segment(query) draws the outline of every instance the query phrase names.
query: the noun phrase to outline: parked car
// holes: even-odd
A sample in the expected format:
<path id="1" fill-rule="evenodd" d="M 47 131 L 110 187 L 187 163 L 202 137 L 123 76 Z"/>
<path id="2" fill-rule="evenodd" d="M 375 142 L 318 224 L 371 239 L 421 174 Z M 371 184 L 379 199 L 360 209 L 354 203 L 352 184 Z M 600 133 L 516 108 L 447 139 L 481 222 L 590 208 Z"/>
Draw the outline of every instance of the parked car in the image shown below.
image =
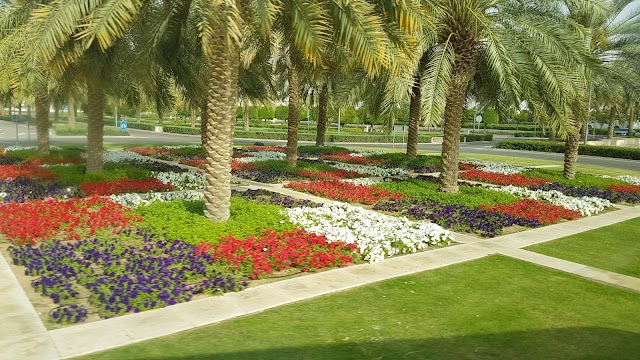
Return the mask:
<path id="1" fill-rule="evenodd" d="M 619 135 L 623 136 L 627 136 L 629 130 L 627 129 L 629 128 L 616 128 L 614 132 L 614 136 Z M 632 129 L 632 133 L 631 134 L 632 136 L 636 134 L 635 133 Z"/>

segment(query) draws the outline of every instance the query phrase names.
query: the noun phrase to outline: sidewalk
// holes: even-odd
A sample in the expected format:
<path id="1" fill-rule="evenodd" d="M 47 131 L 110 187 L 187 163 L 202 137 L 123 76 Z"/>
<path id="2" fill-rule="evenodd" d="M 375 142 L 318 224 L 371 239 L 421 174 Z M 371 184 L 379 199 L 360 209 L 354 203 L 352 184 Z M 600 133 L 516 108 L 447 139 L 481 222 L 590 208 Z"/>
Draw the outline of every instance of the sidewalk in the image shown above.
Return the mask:
<path id="1" fill-rule="evenodd" d="M 456 234 L 456 245 L 388 259 L 380 263 L 358 265 L 311 274 L 254 287 L 241 292 L 203 299 L 145 312 L 47 331 L 35 311 L 4 258 L 0 255 L 0 288 L 5 296 L 0 307 L 0 321 L 3 325 L 0 335 L 0 359 L 64 359 L 135 343 L 255 313 L 276 307 L 401 276 L 429 270 L 481 258 L 493 254 L 500 254 L 616 286 L 620 286 L 640 292 L 640 279 L 614 273 L 527 251 L 520 248 L 535 244 L 613 224 L 640 216 L 640 207 L 622 207 L 618 210 L 600 215 L 489 239 L 482 239 L 466 234 Z M 269 185 L 241 180 L 251 188 L 262 188 L 316 201 L 320 198 L 305 195 L 274 185 Z"/>

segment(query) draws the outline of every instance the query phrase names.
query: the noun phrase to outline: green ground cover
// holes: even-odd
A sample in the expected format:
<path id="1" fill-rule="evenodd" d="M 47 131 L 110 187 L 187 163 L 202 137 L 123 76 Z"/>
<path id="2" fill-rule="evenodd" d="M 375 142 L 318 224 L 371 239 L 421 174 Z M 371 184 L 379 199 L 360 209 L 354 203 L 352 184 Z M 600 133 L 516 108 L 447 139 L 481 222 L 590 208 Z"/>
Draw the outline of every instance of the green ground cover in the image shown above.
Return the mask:
<path id="1" fill-rule="evenodd" d="M 235 197 L 231 197 L 230 217 L 229 221 L 222 223 L 214 223 L 203 217 L 204 201 L 190 201 L 176 200 L 169 202 L 158 202 L 145 206 L 140 207 L 135 211 L 144 217 L 142 226 L 151 228 L 158 233 L 166 233 L 170 239 L 179 239 L 194 245 L 204 241 L 214 244 L 218 243 L 221 237 L 231 234 L 240 240 L 253 235 L 261 234 L 265 229 L 272 229 L 279 232 L 293 230 L 294 226 L 290 223 L 287 216 L 281 213 L 282 208 L 276 205 L 260 204 Z"/>
<path id="2" fill-rule="evenodd" d="M 576 173 L 576 177 L 573 179 L 564 179 L 562 171 L 557 170 L 545 169 L 532 169 L 522 173 L 522 175 L 534 178 L 546 178 L 551 179 L 556 182 L 574 186 L 597 187 L 603 189 L 612 184 L 629 185 L 626 183 L 615 179 L 605 178 L 589 174 L 580 173 Z"/>
<path id="3" fill-rule="evenodd" d="M 443 193 L 439 191 L 439 183 L 432 181 L 428 181 L 417 179 L 405 179 L 407 180 L 380 183 L 375 186 L 396 192 L 400 192 L 413 199 L 429 199 L 436 200 L 448 205 L 455 204 L 461 204 L 473 208 L 475 208 L 482 204 L 492 205 L 499 204 L 511 204 L 519 198 L 510 194 L 490 190 L 477 186 L 460 186 L 458 194 Z"/>
<path id="4" fill-rule="evenodd" d="M 36 149 L 30 149 L 11 151 L 6 154 L 17 157 L 24 159 L 40 159 L 44 158 L 49 159 L 57 159 L 80 158 L 84 150 L 76 147 L 72 147 L 66 146 L 59 149 L 54 149 L 50 150 L 49 154 L 44 154 L 40 152 Z"/>
<path id="5" fill-rule="evenodd" d="M 89 356 L 83 359 L 488 359 L 636 359 L 640 349 L 640 294 L 606 285 L 501 256 L 491 256 L 479 260 L 394 279 L 270 310 L 257 314 Z"/>
<path id="6" fill-rule="evenodd" d="M 86 174 L 86 165 L 82 164 L 77 164 L 65 166 L 52 166 L 48 168 L 57 174 L 56 182 L 63 185 L 78 185 L 83 183 L 103 181 L 111 181 L 121 179 L 130 179 L 143 180 L 151 177 L 151 171 L 133 164 L 119 163 L 105 163 L 101 172 L 90 174 Z"/>
<path id="7" fill-rule="evenodd" d="M 590 231 L 528 247 L 527 250 L 555 257 L 630 276 L 640 277 L 640 242 L 638 238 L 640 227 L 640 217 L 627 221 Z"/>

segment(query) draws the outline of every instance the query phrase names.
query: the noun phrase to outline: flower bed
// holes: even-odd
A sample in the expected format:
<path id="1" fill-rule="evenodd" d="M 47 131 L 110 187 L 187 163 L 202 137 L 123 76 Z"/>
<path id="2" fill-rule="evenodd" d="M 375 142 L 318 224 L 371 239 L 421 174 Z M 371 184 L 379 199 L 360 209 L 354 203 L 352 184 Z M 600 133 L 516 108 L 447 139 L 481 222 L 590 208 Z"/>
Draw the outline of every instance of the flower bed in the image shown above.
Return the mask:
<path id="1" fill-rule="evenodd" d="M 490 212 L 482 209 L 474 209 L 461 205 L 446 205 L 437 201 L 428 199 L 410 201 L 406 200 L 400 201 L 389 201 L 376 204 L 373 209 L 376 210 L 403 214 L 419 220 L 428 219 L 446 228 L 456 230 L 472 233 L 477 233 L 482 236 L 493 237 L 500 235 L 503 229 L 515 225 L 530 227 L 537 227 L 542 226 L 540 222 L 519 217 L 515 217 L 507 214 Z"/>
<path id="2" fill-rule="evenodd" d="M 483 205 L 479 208 L 492 212 L 498 212 L 507 214 L 516 217 L 523 217 L 527 219 L 539 221 L 541 223 L 545 225 L 554 224 L 562 219 L 567 220 L 573 220 L 579 218 L 582 214 L 576 210 L 569 210 L 561 206 L 551 204 L 540 200 L 524 199 L 511 204 L 496 205 L 492 206 Z"/>
<path id="3" fill-rule="evenodd" d="M 329 267 L 339 267 L 348 265 L 360 257 L 357 251 L 357 246 L 338 241 L 330 243 L 324 236 L 310 233 L 300 229 L 295 229 L 294 231 L 279 233 L 269 229 L 259 236 L 251 236 L 243 240 L 237 239 L 232 236 L 224 237 L 219 244 L 214 246 L 208 243 L 201 243 L 198 247 L 199 254 L 208 253 L 213 254 L 213 259 L 232 270 L 244 274 L 248 274 L 250 278 L 257 278 L 262 275 L 293 268 L 306 272 Z"/>
<path id="4" fill-rule="evenodd" d="M 56 174 L 49 170 L 34 164 L 19 164 L 15 165 L 0 165 L 0 179 L 13 179 L 21 177 L 29 179 L 48 180 L 52 180 L 56 178 Z"/>
<path id="5" fill-rule="evenodd" d="M 78 186 L 81 192 L 86 195 L 108 195 L 131 192 L 143 192 L 154 191 L 173 190 L 173 186 L 169 183 L 164 183 L 154 178 L 142 180 L 128 179 L 121 179 L 110 181 L 102 181 L 94 183 L 85 183 Z"/>
<path id="6" fill-rule="evenodd" d="M 101 318 L 108 318 L 130 312 L 137 312 L 188 301 L 196 294 L 219 294 L 243 289 L 247 284 L 238 280 L 234 277 L 217 272 L 211 256 L 207 254 L 196 255 L 196 248 L 179 240 L 156 239 L 151 233 L 129 231 L 117 238 L 84 240 L 73 242 L 46 242 L 37 247 L 29 245 L 9 248 L 9 252 L 14 264 L 25 267 L 26 275 L 40 277 L 33 282 L 35 290 L 50 298 L 60 307 L 51 312 L 52 321 L 59 323 L 73 323 L 83 321 L 89 310 L 95 310 Z M 86 301 L 78 294 L 81 290 L 90 294 Z"/>
<path id="7" fill-rule="evenodd" d="M 253 152 L 263 152 L 267 151 L 272 152 L 276 152 L 285 153 L 286 151 L 286 147 L 280 146 L 267 146 L 261 145 L 263 146 L 257 145 L 251 145 L 253 146 L 248 146 L 246 149 Z"/>
<path id="8" fill-rule="evenodd" d="M 305 199 L 297 199 L 277 193 L 261 189 L 248 189 L 250 190 L 243 191 L 231 190 L 232 195 L 255 202 L 276 205 L 286 208 L 299 207 L 318 207 L 322 205 Z"/>
<path id="9" fill-rule="evenodd" d="M 522 186 L 526 187 L 535 185 L 539 185 L 551 182 L 551 179 L 537 178 L 533 178 L 517 174 L 504 174 L 491 172 L 487 172 L 480 170 L 468 170 L 459 174 L 460 178 L 465 179 L 501 185 L 507 185 Z"/>
<path id="10" fill-rule="evenodd" d="M 127 162 L 138 161 L 142 162 L 151 161 L 148 157 L 143 156 L 132 151 L 122 150 L 116 151 L 103 151 L 103 161 L 106 163 L 114 163 Z"/>
<path id="11" fill-rule="evenodd" d="M 202 159 L 180 159 L 178 163 L 199 168 L 204 170 L 205 168 L 206 170 L 206 160 Z"/>
<path id="12" fill-rule="evenodd" d="M 201 189 L 205 187 L 206 183 L 205 173 L 198 171 L 187 171 L 185 172 L 157 172 L 153 174 L 154 178 L 163 184 L 168 185 L 177 190 L 194 189 Z"/>
<path id="13" fill-rule="evenodd" d="M 47 198 L 60 198 L 62 199 L 75 196 L 77 191 L 74 187 L 67 187 L 52 183 L 20 178 L 11 180 L 0 180 L 0 202 L 6 202 L 4 203 L 14 202 L 21 203 L 32 200 L 41 200 Z"/>
<path id="14" fill-rule="evenodd" d="M 12 156 L 6 155 L 0 155 L 0 165 L 15 165 L 20 163 L 23 162 L 23 159 L 19 157 Z"/>
<path id="15" fill-rule="evenodd" d="M 167 155 L 170 154 L 175 153 L 175 151 L 173 151 L 164 147 L 133 147 L 135 148 L 130 148 L 126 150 L 134 152 L 140 155 L 147 156 Z"/>
<path id="16" fill-rule="evenodd" d="M 339 154 L 332 154 L 324 155 L 322 158 L 326 160 L 334 161 L 353 164 L 370 165 L 374 165 L 382 163 L 384 161 L 381 159 L 372 158 L 368 158 L 361 156 L 355 156 L 351 154 L 347 153 L 343 153 Z"/>
<path id="17" fill-rule="evenodd" d="M 291 222 L 302 228 L 310 233 L 323 234 L 330 242 L 343 241 L 349 244 L 355 244 L 366 261 L 373 262 L 382 260 L 386 257 L 400 254 L 413 253 L 430 245 L 447 244 L 454 239 L 452 234 L 441 227 L 432 223 L 411 221 L 406 218 L 389 216 L 344 203 L 338 203 L 315 208 L 291 208 L 286 210 Z"/>
<path id="18" fill-rule="evenodd" d="M 485 172 L 501 174 L 509 175 L 518 174 L 523 172 L 529 170 L 529 168 L 517 166 L 496 162 L 485 161 L 471 160 L 461 165 L 461 170 L 468 170 L 475 169 L 480 170 Z M 462 169 L 462 165 L 464 165 L 465 169 Z"/>
<path id="19" fill-rule="evenodd" d="M 108 199 L 114 202 L 130 208 L 136 208 L 140 206 L 145 206 L 159 201 L 162 202 L 166 202 L 175 200 L 194 201 L 202 201 L 204 198 L 204 194 L 196 191 L 182 191 L 178 192 L 150 192 L 146 194 L 145 198 L 135 193 L 116 194 L 108 196 Z"/>
<path id="20" fill-rule="evenodd" d="M 621 185 L 614 184 L 607 186 L 607 189 L 613 191 L 634 194 L 640 193 L 640 185 Z"/>
<path id="21" fill-rule="evenodd" d="M 233 170 L 232 173 L 235 176 L 246 179 L 259 182 L 266 183 L 280 183 L 284 181 L 291 180 L 296 180 L 302 178 L 296 174 L 276 169 L 262 168 L 255 168 L 250 170 Z"/>
<path id="22" fill-rule="evenodd" d="M 596 187 L 575 186 L 567 185 L 557 182 L 538 186 L 531 186 L 530 190 L 555 191 L 560 192 L 568 196 L 581 198 L 584 197 L 593 197 L 607 200 L 614 203 L 620 203 L 624 202 L 633 204 L 640 203 L 640 193 L 631 193 L 608 190 L 603 190 Z"/>
<path id="23" fill-rule="evenodd" d="M 358 185 L 337 181 L 321 181 L 301 182 L 292 182 L 285 185 L 285 188 L 290 188 L 297 191 L 306 192 L 314 195 L 326 197 L 336 200 L 361 203 L 371 205 L 381 200 L 398 200 L 404 198 L 402 194 L 371 186 Z"/>
<path id="24" fill-rule="evenodd" d="M 575 210 L 580 212 L 584 216 L 591 216 L 603 211 L 606 208 L 611 207 L 614 205 L 608 200 L 597 197 L 592 197 L 584 196 L 579 198 L 577 197 L 568 196 L 559 191 L 553 190 L 549 191 L 541 190 L 542 189 L 534 190 L 520 187 L 510 186 L 501 187 L 489 188 L 490 189 L 532 199 L 540 199 L 556 205 L 564 207 L 570 210 Z"/>
<path id="25" fill-rule="evenodd" d="M 0 211 L 3 215 L 0 219 L 0 233 L 4 234 L 10 241 L 21 244 L 28 243 L 34 243 L 62 236 L 66 239 L 79 239 L 83 236 L 93 236 L 98 230 L 109 229 L 117 233 L 139 219 L 121 206 L 107 199 L 94 196 L 90 198 L 68 200 L 64 201 L 51 199 L 21 203 L 9 203 L 0 205 Z"/>
<path id="26" fill-rule="evenodd" d="M 362 174 L 355 172 L 344 170 L 329 171 L 325 171 L 319 170 L 320 171 L 299 170 L 298 174 L 306 178 L 312 179 L 327 180 L 333 180 L 346 179 L 359 178 L 363 176 Z"/>

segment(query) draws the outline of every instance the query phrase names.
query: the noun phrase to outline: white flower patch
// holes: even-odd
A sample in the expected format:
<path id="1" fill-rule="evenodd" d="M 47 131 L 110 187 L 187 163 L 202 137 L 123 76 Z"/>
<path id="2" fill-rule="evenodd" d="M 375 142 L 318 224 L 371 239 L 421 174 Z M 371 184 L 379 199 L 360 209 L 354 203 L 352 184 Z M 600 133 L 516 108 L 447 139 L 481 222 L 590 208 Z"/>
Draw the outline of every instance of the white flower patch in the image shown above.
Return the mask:
<path id="1" fill-rule="evenodd" d="M 203 171 L 188 171 L 186 172 L 153 172 L 153 177 L 164 184 L 170 183 L 176 190 L 195 189 L 200 189 L 205 187 L 206 181 L 206 177 Z"/>
<path id="2" fill-rule="evenodd" d="M 366 165 L 350 164 L 337 162 L 335 163 L 331 163 L 332 166 L 344 170 L 356 172 L 360 174 L 367 174 L 371 176 L 377 176 L 381 177 L 406 175 L 409 173 L 405 170 L 400 168 L 382 168 L 375 166 Z"/>
<path id="3" fill-rule="evenodd" d="M 283 160 L 286 158 L 286 154 L 280 152 L 270 151 L 261 151 L 259 152 L 254 152 L 248 153 L 252 156 L 248 157 L 235 158 L 234 161 L 241 162 L 245 163 L 262 161 L 271 160 Z"/>
<path id="4" fill-rule="evenodd" d="M 376 150 L 365 150 L 353 149 L 348 150 L 350 151 L 351 156 L 356 156 L 363 157 L 375 155 L 380 155 L 385 153 L 384 151 Z"/>
<path id="5" fill-rule="evenodd" d="M 472 164 L 480 165 L 479 170 L 486 172 L 496 173 L 508 175 L 518 174 L 528 170 L 530 168 L 511 165 L 498 162 L 485 161 L 475 160 L 464 161 L 464 162 Z"/>
<path id="6" fill-rule="evenodd" d="M 149 158 L 141 155 L 131 151 L 125 150 L 119 150 L 115 151 L 103 151 L 103 161 L 106 162 L 118 163 L 120 162 L 139 161 L 145 162 L 149 161 L 153 161 Z"/>
<path id="7" fill-rule="evenodd" d="M 171 150 L 174 149 L 194 149 L 201 148 L 201 145 L 194 144 L 192 145 L 166 145 L 162 146 L 162 148 Z"/>
<path id="8" fill-rule="evenodd" d="M 337 202 L 332 204 L 326 204 L 321 207 L 315 208 L 303 207 L 284 210 L 290 218 L 291 222 L 309 232 L 324 235 L 330 242 L 341 241 L 357 245 L 365 260 L 372 262 L 380 261 L 389 256 L 400 254 L 413 253 L 430 245 L 450 243 L 454 238 L 452 234 L 438 225 L 432 223 L 411 221 L 405 217 L 395 217 L 382 214 L 344 203 Z"/>
<path id="9" fill-rule="evenodd" d="M 606 178 L 616 179 L 622 181 L 635 185 L 640 185 L 640 177 L 638 177 L 627 175 L 622 175 L 613 177 L 608 175 L 601 175 L 601 177 Z"/>
<path id="10" fill-rule="evenodd" d="M 33 150 L 37 149 L 37 146 L 26 146 L 16 145 L 12 145 L 5 148 L 4 149 L 5 153 L 14 151 L 29 150 Z M 62 149 L 58 146 L 53 145 L 49 146 L 50 150 L 60 150 Z"/>
<path id="11" fill-rule="evenodd" d="M 180 192 L 148 192 L 145 197 L 135 193 L 129 193 L 112 195 L 107 198 L 114 202 L 130 208 L 135 208 L 148 205 L 158 201 L 162 202 L 176 200 L 180 199 L 188 201 L 198 201 L 204 199 L 204 194 L 196 191 L 184 191 Z"/>
<path id="12" fill-rule="evenodd" d="M 508 186 L 498 188 L 494 187 L 487 188 L 489 189 L 512 194 L 532 199 L 537 199 L 546 201 L 553 204 L 561 206 L 569 210 L 577 210 L 584 216 L 590 216 L 601 212 L 606 208 L 615 206 L 608 200 L 595 197 L 589 197 L 585 196 L 580 198 L 568 196 L 556 190 L 547 191 L 541 190 L 531 190 L 523 187 L 509 186 Z"/>
<path id="13" fill-rule="evenodd" d="M 355 178 L 353 179 L 341 179 L 340 181 L 357 185 L 369 186 L 384 182 L 384 180 L 383 179 L 375 178 Z"/>

